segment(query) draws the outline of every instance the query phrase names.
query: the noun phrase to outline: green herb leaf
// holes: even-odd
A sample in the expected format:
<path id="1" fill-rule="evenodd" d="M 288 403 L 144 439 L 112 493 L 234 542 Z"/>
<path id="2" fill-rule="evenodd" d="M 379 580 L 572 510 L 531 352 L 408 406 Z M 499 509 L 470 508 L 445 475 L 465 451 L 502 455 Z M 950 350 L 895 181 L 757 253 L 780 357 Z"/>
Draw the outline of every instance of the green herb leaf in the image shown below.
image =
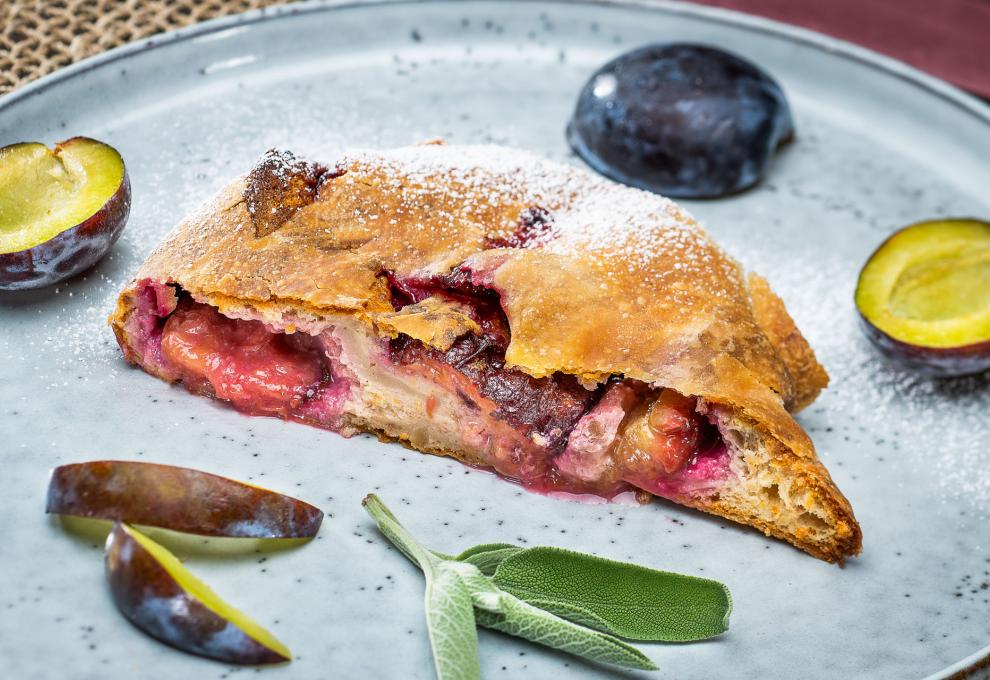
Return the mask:
<path id="1" fill-rule="evenodd" d="M 442 562 L 437 566 L 433 577 L 428 576 L 425 600 L 429 634 L 438 680 L 462 680 L 480 679 L 477 630 L 471 594 L 450 562 Z"/>
<path id="2" fill-rule="evenodd" d="M 480 569 L 485 576 L 492 576 L 499 565 L 507 558 L 523 550 L 524 549 L 510 544 L 496 543 L 475 546 L 457 555 L 454 559 L 472 564 Z"/>
<path id="3" fill-rule="evenodd" d="M 583 627 L 535 607 L 500 589 L 475 566 L 465 562 L 453 562 L 465 586 L 470 591 L 475 608 L 475 617 L 478 624 L 598 662 L 638 669 L 655 670 L 656 667 L 650 659 L 634 648 L 613 636 Z"/>
<path id="4" fill-rule="evenodd" d="M 481 544 L 465 550 L 452 559 L 463 561 L 468 561 L 471 557 L 488 552 L 499 551 L 507 549 L 521 550 L 523 549 L 512 544 L 504 543 L 493 543 L 489 544 Z"/>
<path id="5" fill-rule="evenodd" d="M 610 631 L 609 623 L 595 614 L 576 605 L 555 601 L 534 599 L 525 601 L 532 605 L 566 619 L 593 629 L 606 632 Z"/>
<path id="6" fill-rule="evenodd" d="M 438 677 L 442 680 L 479 678 L 476 623 L 597 662 L 653 671 L 657 668 L 646 655 L 609 633 L 635 639 L 676 641 L 708 638 L 725 630 L 732 605 L 728 590 L 718 582 L 654 570 L 555 548 L 522 548 L 508 544 L 481 544 L 452 557 L 423 547 L 398 521 L 377 497 L 369 494 L 363 504 L 389 540 L 423 570 L 426 580 L 426 613 Z"/>
<path id="7" fill-rule="evenodd" d="M 727 588 L 716 581 L 671 573 L 551 547 L 528 548 L 505 558 L 496 569 L 493 580 L 498 587 L 536 606 L 603 631 L 631 639 L 654 641 L 691 641 L 713 637 L 727 630 L 732 598 Z"/>
<path id="8" fill-rule="evenodd" d="M 499 612 L 476 608 L 475 615 L 477 622 L 481 625 L 594 661 L 630 668 L 646 670 L 657 670 L 657 666 L 647 657 L 635 648 L 610 635 L 583 627 L 527 603 L 507 593 L 503 593 Z"/>
<path id="9" fill-rule="evenodd" d="M 455 567 L 458 563 L 440 559 L 420 544 L 398 521 L 378 497 L 372 494 L 363 500 L 364 507 L 377 523 L 381 532 L 402 552 L 422 569 L 426 580 L 425 605 L 429 634 L 437 675 L 440 680 L 463 680 L 481 679 L 477 648 L 478 644 L 472 597 Z"/>

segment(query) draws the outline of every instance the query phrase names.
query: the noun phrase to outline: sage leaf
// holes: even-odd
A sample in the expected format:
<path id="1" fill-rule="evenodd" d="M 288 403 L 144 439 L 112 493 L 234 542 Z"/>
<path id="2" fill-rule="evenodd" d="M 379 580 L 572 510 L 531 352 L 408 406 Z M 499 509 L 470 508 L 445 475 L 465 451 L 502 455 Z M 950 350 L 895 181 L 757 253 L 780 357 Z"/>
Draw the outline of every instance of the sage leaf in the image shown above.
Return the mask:
<path id="1" fill-rule="evenodd" d="M 474 608 L 495 612 L 502 612 L 502 601 L 504 597 L 514 597 L 505 593 L 496 587 L 489 578 L 484 575 L 479 569 L 470 563 L 460 562 L 449 562 L 450 568 L 456 571 L 464 585 L 470 593 Z"/>
<path id="2" fill-rule="evenodd" d="M 480 679 L 480 666 L 478 654 L 478 638 L 472 596 L 455 569 L 451 568 L 451 562 L 441 562 L 436 568 L 432 577 L 428 576 L 425 596 L 429 635 L 438 680 L 465 680 Z"/>
<path id="3" fill-rule="evenodd" d="M 364 507 L 377 523 L 382 534 L 410 559 L 422 569 L 426 581 L 425 606 L 429 635 L 438 680 L 480 680 L 477 633 L 472 596 L 454 566 L 458 563 L 440 559 L 420 544 L 401 524 L 381 501 L 373 494 L 366 497 L 363 502 Z"/>
<path id="4" fill-rule="evenodd" d="M 610 631 L 609 623 L 597 615 L 576 605 L 555 601 L 533 599 L 525 601 L 532 605 L 566 619 L 587 627 L 606 632 Z"/>
<path id="5" fill-rule="evenodd" d="M 727 630 L 732 598 L 727 588 L 716 581 L 656 570 L 553 547 L 526 548 L 505 558 L 496 569 L 493 580 L 500 589 L 536 606 L 608 633 L 635 640 L 683 642 L 713 637 Z"/>
<path id="6" fill-rule="evenodd" d="M 650 659 L 631 646 L 612 636 L 577 625 L 533 606 L 500 589 L 474 565 L 466 562 L 451 563 L 460 576 L 465 587 L 470 591 L 475 608 L 475 618 L 479 624 L 598 662 L 632 668 L 652 670 L 656 668 Z"/>
<path id="7" fill-rule="evenodd" d="M 691 589 L 703 594 L 714 585 L 724 597 L 723 631 L 731 605 L 726 588 L 715 582 L 676 575 L 553 548 L 523 548 L 503 543 L 478 545 L 452 557 L 422 546 L 375 495 L 368 495 L 362 503 L 384 534 L 403 554 L 421 568 L 426 580 L 426 615 L 437 674 L 440 680 L 479 679 L 477 624 L 600 663 L 645 670 L 657 670 L 648 656 L 609 633 L 614 630 L 623 635 L 637 634 L 637 626 L 656 635 L 658 605 L 650 599 L 660 593 L 676 604 L 689 599 Z M 666 636 L 674 625 L 660 618 L 660 628 Z M 644 624 L 635 620 L 644 610 L 648 618 Z M 499 587 L 499 575 L 508 587 Z"/>
<path id="8" fill-rule="evenodd" d="M 502 561 L 524 549 L 510 544 L 497 543 L 495 544 L 483 544 L 468 549 L 458 555 L 453 559 L 472 564 L 480 569 L 485 576 L 492 576 Z"/>
<path id="9" fill-rule="evenodd" d="M 597 662 L 644 670 L 658 670 L 657 666 L 645 655 L 633 647 L 610 635 L 581 626 L 524 602 L 508 593 L 504 593 L 500 600 L 499 611 L 476 608 L 475 613 L 476 620 L 480 625 Z"/>

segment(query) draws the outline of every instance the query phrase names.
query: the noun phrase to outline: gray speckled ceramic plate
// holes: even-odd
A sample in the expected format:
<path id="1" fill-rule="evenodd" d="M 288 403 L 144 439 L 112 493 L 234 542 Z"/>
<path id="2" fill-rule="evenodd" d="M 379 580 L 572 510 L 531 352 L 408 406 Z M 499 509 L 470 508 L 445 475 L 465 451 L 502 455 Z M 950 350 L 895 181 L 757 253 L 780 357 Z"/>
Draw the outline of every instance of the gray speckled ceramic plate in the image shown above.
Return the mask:
<path id="1" fill-rule="evenodd" d="M 134 200 L 130 224 L 111 256 L 87 274 L 49 291 L 0 295 L 0 444 L 4 538 L 0 545 L 0 655 L 6 678 L 224 678 L 238 669 L 181 654 L 141 635 L 116 613 L 105 586 L 99 541 L 68 532 L 42 511 L 47 472 L 56 464 L 101 457 L 131 458 L 193 466 L 285 490 L 322 506 L 328 513 L 319 539 L 298 550 L 217 558 L 187 549 L 188 564 L 223 595 L 268 626 L 298 654 L 291 665 L 262 671 L 278 678 L 365 677 L 430 678 L 432 671 L 421 606 L 421 576 L 375 532 L 358 504 L 365 493 L 377 490 L 424 542 L 448 552 L 481 542 L 551 543 L 722 580 L 733 590 L 735 609 L 729 634 L 704 644 L 644 646 L 670 677 L 945 677 L 990 655 L 990 388 L 985 377 L 934 384 L 883 364 L 860 337 L 851 300 L 856 273 L 874 246 L 898 226 L 939 215 L 990 215 L 990 112 L 981 104 L 902 65 L 813 34 L 723 12 L 674 4 L 519 2 L 421 2 L 353 5 L 306 5 L 218 21 L 143 42 L 78 64 L 0 100 L 0 144 L 88 135 L 109 141 L 123 153 L 131 172 Z M 579 86 L 595 67 L 624 49 L 664 39 L 720 44 L 755 61 L 781 80 L 795 109 L 798 137 L 777 159 L 766 183 L 738 197 L 688 205 L 727 248 L 777 286 L 834 378 L 829 391 L 800 418 L 864 526 L 865 553 L 840 570 L 748 530 L 660 502 L 644 507 L 578 504 L 532 495 L 485 473 L 364 438 L 351 439 L 270 419 L 250 419 L 125 367 L 105 322 L 115 293 L 170 226 L 268 147 L 278 145 L 330 159 L 342 146 L 393 146 L 441 136 L 455 142 L 491 141 L 528 148 L 572 162 L 562 132 Z M 485 677 L 607 677 L 611 671 L 483 631 L 480 652 Z"/>

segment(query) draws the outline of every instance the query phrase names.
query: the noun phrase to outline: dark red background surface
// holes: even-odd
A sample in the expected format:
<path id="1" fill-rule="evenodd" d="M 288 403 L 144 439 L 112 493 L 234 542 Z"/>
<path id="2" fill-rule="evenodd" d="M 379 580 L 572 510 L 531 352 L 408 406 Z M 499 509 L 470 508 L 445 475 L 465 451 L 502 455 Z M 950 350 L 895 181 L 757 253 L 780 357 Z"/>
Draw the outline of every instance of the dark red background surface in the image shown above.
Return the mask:
<path id="1" fill-rule="evenodd" d="M 901 60 L 985 98 L 990 98 L 990 0 L 694 0 L 698 3 L 728 8 L 804 27 L 858 44 Z"/>

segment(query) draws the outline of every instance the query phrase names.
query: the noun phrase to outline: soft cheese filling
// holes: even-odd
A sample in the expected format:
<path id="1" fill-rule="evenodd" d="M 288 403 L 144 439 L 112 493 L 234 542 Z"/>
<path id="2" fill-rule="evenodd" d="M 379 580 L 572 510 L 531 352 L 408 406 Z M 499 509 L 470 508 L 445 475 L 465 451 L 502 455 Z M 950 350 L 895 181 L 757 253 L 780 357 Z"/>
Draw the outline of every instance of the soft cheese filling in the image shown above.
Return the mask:
<path id="1" fill-rule="evenodd" d="M 613 496 L 636 488 L 676 500 L 713 492 L 730 474 L 730 451 L 716 427 L 698 408 L 697 399 L 635 381 L 614 379 L 604 386 L 585 388 L 571 375 L 558 374 L 538 379 L 504 364 L 510 329 L 494 292 L 475 288 L 460 278 L 393 286 L 393 301 L 397 311 L 430 297 L 448 298 L 467 308 L 477 330 L 460 335 L 444 350 L 401 334 L 387 342 L 369 336 L 367 352 L 344 352 L 335 329 L 288 333 L 259 321 L 230 318 L 170 286 L 147 282 L 139 292 L 136 312 L 129 323 L 130 357 L 152 367 L 165 379 L 180 382 L 192 391 L 219 399 L 246 413 L 296 420 L 349 434 L 348 416 L 369 411 L 369 405 L 395 419 L 410 418 L 409 413 L 380 402 L 366 383 L 386 370 L 397 379 L 390 388 L 375 393 L 393 394 L 395 401 L 422 400 L 418 417 L 427 420 L 445 418 L 446 427 L 459 427 L 458 437 L 479 463 L 536 491 Z"/>

